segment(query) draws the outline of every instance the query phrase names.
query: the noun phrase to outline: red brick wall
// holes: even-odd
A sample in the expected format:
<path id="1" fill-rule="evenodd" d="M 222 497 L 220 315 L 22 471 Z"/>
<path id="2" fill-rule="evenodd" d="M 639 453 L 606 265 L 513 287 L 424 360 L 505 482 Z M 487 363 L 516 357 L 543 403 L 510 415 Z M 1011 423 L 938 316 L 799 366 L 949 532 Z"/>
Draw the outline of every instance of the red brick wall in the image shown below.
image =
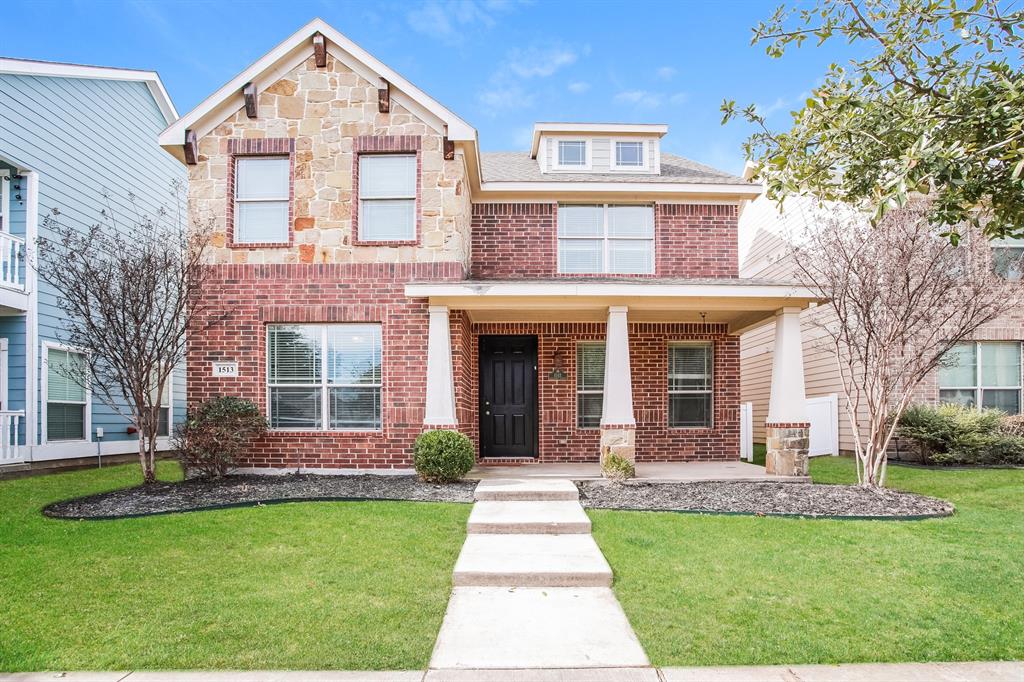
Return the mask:
<path id="1" fill-rule="evenodd" d="M 282 322 L 374 322 L 382 324 L 383 356 L 383 429 L 379 432 L 273 432 L 256 442 L 241 465 L 257 467 L 363 467 L 390 468 L 411 466 L 411 444 L 423 428 L 428 317 L 426 299 L 406 299 L 403 285 L 410 280 L 462 279 L 464 275 L 461 263 L 450 262 L 431 264 L 338 264 L 212 265 L 206 289 L 212 314 L 226 313 L 225 319 L 215 327 L 191 335 L 187 362 L 189 401 L 193 404 L 218 395 L 236 395 L 254 401 L 266 414 L 266 324 Z M 238 361 L 238 378 L 212 378 L 210 363 L 216 361 Z"/>
<path id="2" fill-rule="evenodd" d="M 383 429 L 379 432 L 273 432 L 256 442 L 240 465 L 253 467 L 400 468 L 411 467 L 411 445 L 423 428 L 428 318 L 426 300 L 405 298 L 403 285 L 410 280 L 457 280 L 463 277 L 462 264 L 350 264 L 210 265 L 209 295 L 210 315 L 225 313 L 222 323 L 191 336 L 187 365 L 190 404 L 224 394 L 252 399 L 266 414 L 266 325 L 274 323 L 376 322 L 382 325 L 383 353 Z M 738 459 L 739 342 L 720 325 L 631 323 L 630 336 L 638 460 Z M 604 339 L 604 323 L 472 323 L 464 311 L 452 311 L 451 336 L 459 428 L 476 442 L 478 427 L 478 339 L 480 334 L 537 334 L 538 342 L 540 461 L 597 461 L 599 431 L 576 429 L 575 359 L 577 341 Z M 667 348 L 669 341 L 698 339 L 714 342 L 714 427 L 709 429 L 671 429 L 667 427 Z M 212 378 L 210 364 L 216 361 L 238 361 L 238 378 Z M 555 350 L 561 350 L 567 379 L 549 380 Z"/>
<path id="3" fill-rule="evenodd" d="M 553 203 L 489 203 L 473 205 L 471 263 L 470 274 L 473 279 L 535 279 L 559 277 L 557 270 L 557 205 Z M 650 277 L 715 277 L 738 277 L 737 206 L 722 204 L 657 204 L 655 208 L 655 271 L 653 275 L 615 276 L 639 278 Z"/>
<path id="4" fill-rule="evenodd" d="M 634 414 L 637 422 L 637 460 L 642 461 L 735 460 L 739 458 L 739 338 L 727 335 L 723 325 L 637 323 L 629 325 L 631 366 L 633 377 Z M 480 334 L 534 334 L 538 336 L 538 378 L 540 462 L 597 462 L 600 436 L 598 429 L 576 429 L 576 345 L 582 341 L 604 341 L 605 325 L 601 323 L 485 323 L 472 325 L 473 348 Z M 684 340 L 707 340 L 713 342 L 714 372 L 714 423 L 710 429 L 680 429 L 668 427 L 667 365 L 669 342 Z M 475 365 L 471 376 L 459 381 L 456 388 L 458 403 L 469 406 L 473 414 L 460 416 L 460 424 L 472 427 L 476 439 L 478 394 Z M 560 350 L 567 379 L 553 380 L 547 377 L 553 368 L 553 355 Z"/>

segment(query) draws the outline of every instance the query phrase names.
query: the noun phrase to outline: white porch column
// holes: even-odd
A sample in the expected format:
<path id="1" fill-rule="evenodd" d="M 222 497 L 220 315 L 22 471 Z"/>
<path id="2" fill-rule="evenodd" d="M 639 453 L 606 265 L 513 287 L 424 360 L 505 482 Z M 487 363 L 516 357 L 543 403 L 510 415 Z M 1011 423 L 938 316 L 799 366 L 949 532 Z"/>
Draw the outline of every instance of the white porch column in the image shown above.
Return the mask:
<path id="1" fill-rule="evenodd" d="M 608 308 L 608 321 L 606 329 L 605 362 L 601 427 L 601 461 L 609 454 L 617 454 L 631 461 L 635 461 L 635 420 L 633 410 L 632 388 L 628 333 L 627 306 L 613 306 Z"/>
<path id="2" fill-rule="evenodd" d="M 806 476 L 810 426 L 807 416 L 800 314 L 800 308 L 789 307 L 776 311 L 775 341 L 768 413 L 766 424 L 766 469 L 769 474 L 792 476 Z"/>
<path id="3" fill-rule="evenodd" d="M 432 306 L 428 308 L 429 316 L 425 415 L 423 425 L 434 428 L 453 428 L 458 425 L 455 410 L 454 385 L 448 308 L 444 306 Z"/>

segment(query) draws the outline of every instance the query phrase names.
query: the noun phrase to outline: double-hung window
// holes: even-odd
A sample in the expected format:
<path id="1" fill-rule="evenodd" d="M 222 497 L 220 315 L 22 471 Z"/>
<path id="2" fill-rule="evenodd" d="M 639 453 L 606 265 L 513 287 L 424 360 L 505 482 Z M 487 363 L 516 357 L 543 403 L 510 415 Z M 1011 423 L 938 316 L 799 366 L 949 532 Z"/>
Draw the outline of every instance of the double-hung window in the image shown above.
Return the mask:
<path id="1" fill-rule="evenodd" d="M 86 431 L 88 398 L 86 388 L 82 385 L 86 371 L 86 360 L 84 355 L 66 349 L 49 347 L 47 351 L 46 386 L 46 441 L 67 441 L 86 440 L 88 435 Z"/>
<path id="2" fill-rule="evenodd" d="M 612 165 L 612 170 L 641 170 L 646 168 L 645 145 L 644 141 L 614 141 L 614 155 Z"/>
<path id="3" fill-rule="evenodd" d="M 290 158 L 286 157 L 246 157 L 235 158 L 235 206 L 233 240 L 236 244 L 257 243 L 288 243 L 289 233 Z"/>
<path id="4" fill-rule="evenodd" d="M 958 404 L 970 407 L 996 408 L 1011 414 L 1018 414 L 1021 410 L 1021 344 L 1017 342 L 968 342 L 955 345 L 947 354 L 939 370 L 939 397 L 941 402 Z"/>
<path id="5" fill-rule="evenodd" d="M 558 209 L 558 269 L 561 274 L 652 274 L 654 270 L 654 208 L 647 205 L 560 205 Z"/>
<path id="6" fill-rule="evenodd" d="M 578 344 L 577 349 L 576 375 L 577 389 L 577 428 L 596 428 L 600 426 L 603 404 L 603 396 L 605 361 L 605 344 L 600 342 L 588 342 Z"/>
<path id="7" fill-rule="evenodd" d="M 157 432 L 157 436 L 162 437 L 169 436 L 170 425 L 173 375 L 168 375 L 164 383 L 163 390 L 160 395 L 159 400 Z"/>
<path id="8" fill-rule="evenodd" d="M 711 344 L 680 343 L 669 346 L 668 367 L 668 421 L 670 427 L 685 428 L 707 428 L 712 426 L 713 361 Z"/>
<path id="9" fill-rule="evenodd" d="M 358 227 L 360 240 L 378 242 L 408 242 L 416 240 L 416 179 L 417 163 L 415 154 L 364 154 L 359 156 L 359 214 Z"/>
<path id="10" fill-rule="evenodd" d="M 275 429 L 332 430 L 379 430 L 382 424 L 381 407 L 382 365 L 381 330 L 379 324 L 336 324 L 332 325 L 271 325 L 268 330 L 268 381 L 270 426 Z"/>
<path id="11" fill-rule="evenodd" d="M 589 143 L 585 140 L 557 140 L 557 162 L 556 167 L 564 169 L 570 169 L 574 168 L 585 169 L 589 166 L 588 153 Z"/>
<path id="12" fill-rule="evenodd" d="M 1018 281 L 1024 278 L 1024 238 L 1008 238 L 995 239 L 990 242 L 992 253 L 993 268 L 995 272 L 1006 279 Z"/>

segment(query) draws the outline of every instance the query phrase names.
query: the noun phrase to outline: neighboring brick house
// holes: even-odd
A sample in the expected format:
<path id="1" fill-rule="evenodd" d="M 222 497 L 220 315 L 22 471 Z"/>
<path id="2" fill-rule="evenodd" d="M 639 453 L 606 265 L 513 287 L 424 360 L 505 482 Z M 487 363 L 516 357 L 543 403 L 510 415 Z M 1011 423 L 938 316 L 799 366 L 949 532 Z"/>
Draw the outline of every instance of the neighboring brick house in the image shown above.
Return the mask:
<path id="1" fill-rule="evenodd" d="M 739 333 L 777 315 L 794 316 L 814 298 L 801 288 L 738 277 L 737 215 L 740 202 L 760 194 L 759 186 L 660 150 L 665 125 L 537 123 L 529 153 L 481 153 L 475 129 L 319 19 L 300 30 L 161 134 L 161 144 L 189 167 L 191 209 L 215 222 L 207 297 L 228 309 L 225 323 L 191 336 L 188 373 L 190 403 L 226 393 L 252 399 L 266 412 L 272 428 L 244 462 L 249 468 L 407 468 L 414 438 L 426 428 L 456 428 L 469 435 L 486 461 L 597 462 L 602 446 L 643 461 L 734 460 L 739 458 Z M 782 398 L 776 422 L 789 424 Z"/>
<path id="2" fill-rule="evenodd" d="M 1024 328 L 1024 312 L 1014 310 L 981 327 L 971 339 L 956 347 L 957 363 L 931 373 L 915 390 L 914 400 L 923 403 L 955 402 L 971 406 L 996 407 L 1013 414 L 1022 412 Z M 739 223 L 740 271 L 743 276 L 788 281 L 794 277 L 794 265 L 788 257 L 792 241 L 814 224 L 817 212 L 815 201 L 807 197 L 788 197 L 781 208 L 775 202 L 763 195 L 743 207 Z M 854 438 L 840 376 L 832 347 L 825 330 L 836 321 L 831 306 L 805 309 L 801 314 L 805 392 L 808 399 L 821 399 L 834 396 L 835 412 L 819 411 L 812 420 L 812 432 L 819 428 L 816 418 L 829 421 L 820 427 L 835 434 L 834 441 L 841 453 L 854 452 Z M 769 408 L 774 350 L 773 326 L 769 324 L 741 335 L 742 401 L 752 403 L 754 441 L 765 442 L 766 436 L 762 426 Z M 1014 265 L 1024 250 L 1024 240 L 1008 239 L 993 242 L 997 267 L 1007 267 L 1006 275 L 1019 280 L 1021 274 Z M 869 415 L 863 405 L 857 418 L 863 431 Z"/>

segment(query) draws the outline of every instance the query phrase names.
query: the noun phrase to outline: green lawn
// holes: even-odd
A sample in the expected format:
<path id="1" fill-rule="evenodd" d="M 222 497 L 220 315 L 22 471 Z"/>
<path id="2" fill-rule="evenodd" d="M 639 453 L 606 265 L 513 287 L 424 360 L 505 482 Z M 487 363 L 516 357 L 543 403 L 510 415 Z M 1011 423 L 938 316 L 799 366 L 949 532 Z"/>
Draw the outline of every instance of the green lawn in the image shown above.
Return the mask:
<path id="1" fill-rule="evenodd" d="M 922 521 L 844 521 L 714 516 L 591 510 L 595 536 L 615 572 L 615 591 L 654 665 L 764 664 L 881 661 L 1024 659 L 1024 470 L 934 471 L 892 466 L 889 475 L 892 486 L 949 499 L 958 506 L 955 517 Z M 817 483 L 847 483 L 856 480 L 852 459 L 827 457 L 812 459 L 811 474 Z"/>
<path id="2" fill-rule="evenodd" d="M 178 668 L 423 669 L 426 665 L 448 600 L 453 565 L 463 541 L 470 505 L 387 502 L 298 503 L 113 521 L 59 521 L 44 518 L 38 511 L 48 502 L 138 483 L 137 466 L 118 467 L 0 482 L 0 670 Z M 175 465 L 162 464 L 162 478 L 180 476 Z"/>

